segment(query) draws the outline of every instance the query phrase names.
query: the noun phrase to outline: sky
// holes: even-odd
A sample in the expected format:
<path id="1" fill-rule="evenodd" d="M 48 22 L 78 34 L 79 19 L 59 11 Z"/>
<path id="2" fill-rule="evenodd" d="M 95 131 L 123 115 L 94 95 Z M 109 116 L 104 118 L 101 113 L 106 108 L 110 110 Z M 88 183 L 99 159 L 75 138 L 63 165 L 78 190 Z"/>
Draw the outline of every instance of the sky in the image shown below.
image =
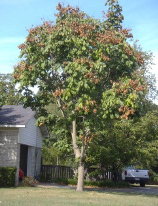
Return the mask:
<path id="1" fill-rule="evenodd" d="M 26 37 L 28 34 L 27 30 L 38 25 L 42 25 L 42 19 L 47 20 L 55 21 L 56 6 L 60 2 L 65 4 L 65 5 L 69 4 L 72 6 L 78 6 L 81 10 L 85 12 L 91 16 L 97 18 L 102 18 L 102 11 L 107 9 L 105 6 L 105 0 L 0 0 L 0 73 L 13 73 L 13 66 L 19 61 L 18 57 L 20 53 L 20 51 L 17 46 L 24 42 Z M 153 52 L 155 65 L 152 66 L 152 73 L 156 75 L 158 81 L 158 0 L 118 0 L 120 5 L 122 6 L 124 18 L 123 27 L 125 28 L 132 29 L 132 33 L 135 40 L 139 40 L 138 44 L 139 43 L 144 51 L 149 51 Z M 157 85 L 158 88 L 158 82 Z"/>

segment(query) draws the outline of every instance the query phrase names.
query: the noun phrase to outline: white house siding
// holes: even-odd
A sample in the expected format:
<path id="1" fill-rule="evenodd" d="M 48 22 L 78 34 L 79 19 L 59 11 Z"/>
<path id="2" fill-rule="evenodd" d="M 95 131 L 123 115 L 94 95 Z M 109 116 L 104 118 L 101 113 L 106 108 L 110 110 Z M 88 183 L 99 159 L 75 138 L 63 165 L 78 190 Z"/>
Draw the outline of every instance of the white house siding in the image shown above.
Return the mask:
<path id="1" fill-rule="evenodd" d="M 33 146 L 36 146 L 36 139 L 37 127 L 35 126 L 36 120 L 34 117 L 30 119 L 26 125 L 26 127 L 24 128 L 19 128 L 19 143 L 21 144 Z"/>
<path id="2" fill-rule="evenodd" d="M 21 144 L 28 145 L 28 153 L 27 170 L 27 176 L 31 176 L 36 177 L 40 174 L 41 164 L 41 160 L 42 142 L 42 134 L 40 128 L 40 127 L 35 126 L 36 120 L 34 117 L 30 119 L 25 128 L 19 128 L 19 143 Z"/>
<path id="3" fill-rule="evenodd" d="M 38 126 L 37 133 L 37 146 L 38 148 L 42 148 L 42 134 L 40 128 Z"/>
<path id="4" fill-rule="evenodd" d="M 38 177 L 41 171 L 41 163 L 42 149 L 40 148 L 36 148 L 36 162 L 35 167 L 36 165 L 36 170 L 35 177 Z"/>
<path id="5" fill-rule="evenodd" d="M 25 128 L 0 128 L 0 166 L 2 167 L 6 166 L 7 167 L 15 167 L 17 168 L 16 179 L 16 186 L 18 183 L 19 174 L 20 154 L 20 144 L 27 145 L 28 147 L 28 151 L 27 172 L 27 176 L 31 176 L 36 177 L 40 174 L 41 164 L 42 143 L 42 134 L 40 128 L 40 127 L 35 126 L 36 120 L 33 116 L 27 123 Z"/>
<path id="6" fill-rule="evenodd" d="M 35 147 L 33 147 L 29 146 L 28 149 L 28 155 L 27 170 L 27 176 L 33 176 L 34 178 L 35 174 Z"/>
<path id="7" fill-rule="evenodd" d="M 41 169 L 41 158 L 42 150 L 41 148 L 37 148 L 29 146 L 28 149 L 28 157 L 27 172 L 27 176 L 32 176 L 36 178 L 39 176 Z"/>
<path id="8" fill-rule="evenodd" d="M 15 167 L 17 168 L 16 179 L 16 186 L 18 182 L 19 160 L 20 145 L 18 143 L 18 130 L 3 130 L 1 131 L 0 132 L 0 166 L 3 167 Z"/>
<path id="9" fill-rule="evenodd" d="M 42 148 L 42 137 L 39 127 L 35 126 L 36 120 L 33 116 L 26 125 L 26 127 L 24 128 L 19 128 L 19 143 L 22 144 L 31 146 L 38 147 Z"/>

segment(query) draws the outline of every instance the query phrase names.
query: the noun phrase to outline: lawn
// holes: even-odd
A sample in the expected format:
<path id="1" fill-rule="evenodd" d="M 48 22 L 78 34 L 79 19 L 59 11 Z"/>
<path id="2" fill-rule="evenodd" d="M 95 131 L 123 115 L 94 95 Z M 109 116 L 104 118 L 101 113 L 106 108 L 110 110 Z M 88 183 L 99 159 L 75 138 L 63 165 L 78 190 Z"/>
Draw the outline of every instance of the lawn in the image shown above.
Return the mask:
<path id="1" fill-rule="evenodd" d="M 8 189 L 1 188 L 0 191 L 0 206 L 139 206 L 154 206 L 158 205 L 158 196 L 140 195 L 133 194 L 115 193 L 108 192 L 100 190 L 96 191 L 85 191 L 81 193 L 77 193 L 75 190 L 69 189 L 61 189 L 53 188 L 49 189 L 33 187 L 31 188 L 24 188 L 19 188 Z"/>

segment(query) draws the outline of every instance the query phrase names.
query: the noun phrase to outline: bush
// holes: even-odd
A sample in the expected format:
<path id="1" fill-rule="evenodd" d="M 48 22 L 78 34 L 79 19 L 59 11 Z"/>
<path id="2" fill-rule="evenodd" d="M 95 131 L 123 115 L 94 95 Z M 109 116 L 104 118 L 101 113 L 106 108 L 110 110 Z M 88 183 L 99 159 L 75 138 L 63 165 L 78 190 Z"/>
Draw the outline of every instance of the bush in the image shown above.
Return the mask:
<path id="1" fill-rule="evenodd" d="M 47 182 L 51 181 L 52 178 L 50 174 L 46 174 L 46 176 L 42 176 L 42 174 L 39 175 L 39 180 L 42 181 L 46 181 Z"/>
<path id="2" fill-rule="evenodd" d="M 130 184 L 126 182 L 122 181 L 118 182 L 114 182 L 111 180 L 105 179 L 107 180 L 95 181 L 84 181 L 84 185 L 87 186 L 100 187 L 115 188 L 125 188 L 130 187 Z"/>
<path id="3" fill-rule="evenodd" d="M 21 183 L 20 186 L 26 187 L 30 187 L 35 186 L 33 185 L 39 182 L 32 177 L 33 176 L 28 176 L 23 178 Z"/>
<path id="4" fill-rule="evenodd" d="M 158 185 L 158 174 L 151 170 L 150 169 L 150 174 L 148 184 L 157 185 Z"/>
<path id="5" fill-rule="evenodd" d="M 77 185 L 77 179 L 75 178 L 73 179 L 68 179 L 68 184 L 71 185 Z"/>
<path id="6" fill-rule="evenodd" d="M 93 171 L 89 173 L 89 178 L 92 179 L 99 179 L 99 178 L 102 174 L 103 173 L 100 169 L 96 168 L 90 168 L 92 171 L 93 169 Z"/>
<path id="7" fill-rule="evenodd" d="M 113 188 L 125 188 L 130 187 L 130 184 L 126 182 L 122 181 L 118 182 L 114 182 L 111 180 L 110 180 L 106 179 L 108 180 L 96 181 L 86 181 L 85 179 L 84 184 L 86 186 L 96 187 L 100 187 L 104 188 L 102 187 Z M 63 178 L 59 178 L 52 181 L 54 183 L 69 185 L 77 185 L 77 179 L 71 179 Z"/>
<path id="8" fill-rule="evenodd" d="M 69 184 L 69 179 L 65 178 L 58 178 L 51 181 L 54 183 L 55 183 L 67 185 Z"/>
<path id="9" fill-rule="evenodd" d="M 13 167 L 0 167 L 0 187 L 11 187 L 15 186 L 15 179 L 16 171 L 17 169 Z"/>

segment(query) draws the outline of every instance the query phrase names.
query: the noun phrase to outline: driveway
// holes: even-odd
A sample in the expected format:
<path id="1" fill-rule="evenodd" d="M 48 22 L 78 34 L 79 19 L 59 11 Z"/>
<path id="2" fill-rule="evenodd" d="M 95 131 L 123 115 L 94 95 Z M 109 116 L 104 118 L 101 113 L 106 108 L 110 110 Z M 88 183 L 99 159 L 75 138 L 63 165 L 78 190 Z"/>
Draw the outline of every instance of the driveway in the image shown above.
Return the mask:
<path id="1" fill-rule="evenodd" d="M 93 188 L 85 187 L 84 190 L 89 191 L 107 192 L 117 192 L 117 193 L 119 192 L 124 193 L 139 194 L 156 195 L 158 195 L 158 185 L 152 185 L 143 187 L 134 186 L 130 188 L 125 188 L 111 189 L 95 188 Z M 39 183 L 35 186 L 39 187 L 48 188 L 59 188 L 72 189 L 76 189 L 76 187 L 74 186 L 61 185 L 53 183 Z"/>
<path id="2" fill-rule="evenodd" d="M 124 188 L 118 189 L 120 188 L 116 189 L 105 189 L 105 192 L 117 192 L 126 193 L 137 194 L 154 195 L 158 195 L 158 186 L 147 186 L 143 187 L 138 187 Z"/>

